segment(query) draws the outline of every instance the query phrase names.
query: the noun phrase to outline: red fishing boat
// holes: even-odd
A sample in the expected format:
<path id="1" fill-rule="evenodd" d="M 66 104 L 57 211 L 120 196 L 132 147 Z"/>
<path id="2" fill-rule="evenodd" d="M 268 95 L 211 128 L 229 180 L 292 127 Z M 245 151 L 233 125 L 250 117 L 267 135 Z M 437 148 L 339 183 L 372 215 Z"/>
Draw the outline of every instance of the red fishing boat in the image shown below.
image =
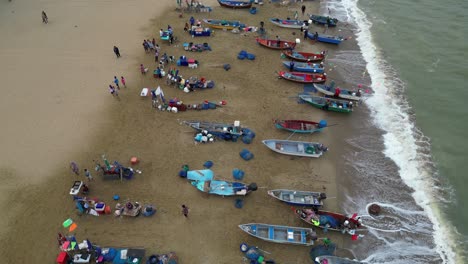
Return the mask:
<path id="1" fill-rule="evenodd" d="M 323 130 L 327 125 L 327 123 L 324 119 L 319 122 L 310 121 L 304 120 L 274 120 L 274 123 L 276 128 L 285 130 L 296 133 L 310 133 L 319 132 Z"/>
<path id="2" fill-rule="evenodd" d="M 268 48 L 280 50 L 289 49 L 293 49 L 296 45 L 296 43 L 292 41 L 277 40 L 271 39 L 265 39 L 257 38 L 256 40 L 259 44 Z"/>
<path id="3" fill-rule="evenodd" d="M 287 57 L 294 60 L 302 62 L 311 62 L 320 61 L 324 59 L 325 58 L 324 54 L 319 53 L 315 53 L 301 52 L 297 51 L 287 50 L 288 51 L 283 51 L 283 54 Z"/>
<path id="4" fill-rule="evenodd" d="M 326 74 L 311 73 L 297 72 L 291 72 L 279 71 L 278 74 L 280 78 L 283 78 L 290 81 L 302 83 L 322 83 L 326 82 Z"/>
<path id="5" fill-rule="evenodd" d="M 332 212 L 320 210 L 306 209 L 297 209 L 293 211 L 302 220 L 307 223 L 326 230 L 335 231 L 346 233 L 353 235 L 357 232 L 366 230 L 366 227 L 362 225 L 360 217 L 355 214 L 349 217 L 343 214 Z"/>

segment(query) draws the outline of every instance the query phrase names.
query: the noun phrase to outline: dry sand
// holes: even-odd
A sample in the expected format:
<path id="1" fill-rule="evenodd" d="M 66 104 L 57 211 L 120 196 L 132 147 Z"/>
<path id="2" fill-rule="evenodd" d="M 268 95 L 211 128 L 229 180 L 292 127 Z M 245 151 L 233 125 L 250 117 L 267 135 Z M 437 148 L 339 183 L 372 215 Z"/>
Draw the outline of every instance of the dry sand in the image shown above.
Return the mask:
<path id="1" fill-rule="evenodd" d="M 34 258 L 36 263 L 51 263 L 58 252 L 55 237 L 64 219 L 71 217 L 78 223 L 77 238 L 88 239 L 104 246 L 139 246 L 147 249 L 148 253 L 174 251 L 180 256 L 181 263 L 241 263 L 242 256 L 237 247 L 243 241 L 274 253 L 270 256 L 281 263 L 310 263 L 308 248 L 267 243 L 248 236 L 236 226 L 241 223 L 258 222 L 284 225 L 303 226 L 287 206 L 266 195 L 266 189 L 285 188 L 322 191 L 324 187 L 329 197 L 337 196 L 335 179 L 344 128 L 331 128 L 318 135 L 294 135 L 291 139 L 320 141 L 332 149 L 320 159 L 293 158 L 273 153 L 259 142 L 268 138 L 287 138 L 290 134 L 274 129 L 272 122 L 274 118 L 319 120 L 325 117 L 330 124 L 343 122 L 343 116 L 319 111 L 292 98 L 303 90 L 301 85 L 277 79 L 274 72 L 281 69 L 280 52 L 258 46 L 255 42 L 256 33 L 240 34 L 218 31 L 210 38 L 192 38 L 182 30 L 187 14 L 181 20 L 174 10 L 173 1 L 137 1 L 121 1 L 103 2 L 88 1 L 24 3 L 16 1 L 0 5 L 0 32 L 9 37 L 0 43 L 0 68 L 3 84 L 1 120 L 5 124 L 0 136 L 4 150 L 0 160 L 3 206 L 10 209 L 2 220 L 1 256 L 9 263 L 25 263 Z M 136 167 L 144 172 L 130 181 L 104 181 L 97 175 L 90 185 L 92 197 L 97 197 L 114 206 L 113 195 L 118 194 L 123 198 L 156 205 L 159 211 L 153 218 L 116 218 L 112 216 L 77 216 L 68 192 L 73 180 L 79 179 L 68 171 L 69 160 L 76 160 L 81 168 L 93 168 L 93 161 L 105 153 L 110 160 L 118 160 L 127 165 L 130 156 L 138 156 L 142 162 Z M 143 76 L 137 71 L 140 62 L 154 69 L 154 56 L 144 53 L 141 43 L 143 38 L 157 38 L 157 29 L 174 26 L 179 42 L 172 46 L 157 41 L 168 55 L 194 57 L 201 62 L 199 69 L 179 68 L 183 76 L 203 76 L 216 82 L 215 89 L 186 94 L 147 74 Z M 245 182 L 255 182 L 262 188 L 245 198 L 242 210 L 234 208 L 234 199 L 209 196 L 199 192 L 177 175 L 182 164 L 189 164 L 192 169 L 200 169 L 206 160 L 214 161 L 213 169 L 220 178 L 231 179 L 232 168 L 240 168 L 246 172 Z M 205 145 L 193 145 L 193 132 L 178 121 L 193 119 L 231 122 L 237 120 L 255 131 L 257 135 L 252 144 L 221 142 Z M 232 10 L 221 8 L 211 0 L 214 10 L 211 14 L 199 13 L 196 18 L 208 17 L 240 20 L 246 24 L 257 25 L 263 20 L 270 36 L 280 35 L 283 40 L 302 37 L 298 29 L 293 37 L 290 30 L 275 27 L 266 20 L 271 16 L 285 17 L 300 9 L 300 5 L 288 8 L 266 3 L 255 16 L 244 10 Z M 221 109 L 206 111 L 193 111 L 175 114 L 153 110 L 150 99 L 138 96 L 142 87 L 155 87 L 159 85 L 163 88 L 167 98 L 177 97 L 187 102 L 215 101 L 226 100 L 229 104 Z M 120 100 L 112 98 L 106 89 L 115 74 L 127 76 L 128 86 L 120 91 Z M 183 41 L 208 42 L 214 51 L 199 53 L 184 52 L 181 45 Z M 238 61 L 235 56 L 242 49 L 257 55 L 256 61 Z M 247 147 L 256 157 L 250 161 L 243 161 L 237 153 Z M 300 50 L 319 51 L 325 48 L 307 41 L 301 44 Z M 180 205 L 185 203 L 192 209 L 188 220 L 181 215 Z M 47 10 L 50 23 L 44 26 L 40 20 L 40 10 Z M 117 60 L 112 52 L 112 45 L 120 46 L 122 57 Z M 318 8 L 318 3 L 305 2 L 309 13 Z M 336 200 L 329 199 L 326 209 L 337 209 Z M 341 246 L 350 238 L 331 236 Z M 217 66 L 229 62 L 233 68 L 227 72 Z"/>

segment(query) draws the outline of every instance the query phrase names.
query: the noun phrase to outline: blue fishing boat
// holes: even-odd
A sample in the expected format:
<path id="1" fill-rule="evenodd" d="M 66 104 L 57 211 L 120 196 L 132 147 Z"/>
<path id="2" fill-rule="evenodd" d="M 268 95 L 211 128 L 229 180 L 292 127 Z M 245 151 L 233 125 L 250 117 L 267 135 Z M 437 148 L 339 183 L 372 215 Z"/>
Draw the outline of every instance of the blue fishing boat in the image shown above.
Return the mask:
<path id="1" fill-rule="evenodd" d="M 274 24 L 280 27 L 298 29 L 302 28 L 300 27 L 306 28 L 304 21 L 298 20 L 288 20 L 276 18 L 271 18 L 268 20 Z"/>
<path id="2" fill-rule="evenodd" d="M 187 179 L 193 181 L 208 181 L 212 180 L 214 176 L 214 172 L 212 170 L 208 169 L 203 169 L 205 170 L 195 170 L 187 171 Z"/>
<path id="3" fill-rule="evenodd" d="M 262 140 L 262 143 L 273 151 L 281 154 L 297 156 L 318 158 L 324 154 L 329 149 L 320 143 L 314 142 L 297 141 L 285 140 L 272 139 Z"/>
<path id="4" fill-rule="evenodd" d="M 195 26 L 191 28 L 193 29 L 188 30 L 188 33 L 193 37 L 200 37 L 211 36 L 211 30 L 210 28 L 196 27 Z"/>
<path id="5" fill-rule="evenodd" d="M 311 15 L 310 14 L 310 18 L 314 24 L 324 25 L 328 25 L 330 27 L 336 27 L 337 23 L 338 23 L 338 19 L 329 17 L 329 16 Z"/>
<path id="6" fill-rule="evenodd" d="M 326 120 L 322 120 L 319 122 L 310 121 L 304 120 L 274 120 L 274 123 L 276 128 L 286 130 L 291 132 L 305 134 L 305 133 L 310 134 L 310 133 L 319 132 L 323 130 L 323 128 L 327 127 L 327 122 Z"/>
<path id="7" fill-rule="evenodd" d="M 206 181 L 194 181 L 190 183 L 201 191 L 206 193 L 218 195 L 223 196 L 244 196 L 248 194 L 253 191 L 256 191 L 258 187 L 254 182 L 248 185 L 243 183 L 217 180 L 210 180 Z"/>
<path id="8" fill-rule="evenodd" d="M 307 32 L 307 37 L 313 40 L 315 40 L 319 42 L 329 43 L 330 44 L 334 44 L 338 45 L 339 44 L 344 40 L 343 37 L 339 36 L 335 36 L 320 34 L 315 34 L 311 32 Z"/>
<path id="9" fill-rule="evenodd" d="M 323 206 L 323 201 L 327 198 L 326 194 L 321 192 L 303 191 L 294 190 L 280 189 L 270 190 L 266 193 L 271 196 L 281 201 L 291 205 L 304 206 L 313 206 L 318 207 Z"/>
<path id="10" fill-rule="evenodd" d="M 354 106 L 352 101 L 348 101 L 335 99 L 331 98 L 315 96 L 313 96 L 305 94 L 298 95 L 301 100 L 315 107 L 326 111 L 330 111 L 342 113 L 350 113 L 354 110 L 353 109 Z"/>
<path id="11" fill-rule="evenodd" d="M 311 64 L 304 62 L 294 62 L 293 65 L 293 71 L 303 72 L 316 73 L 324 73 L 324 71 L 323 64 Z M 291 62 L 287 61 L 283 61 L 283 65 L 290 70 Z"/>
<path id="12" fill-rule="evenodd" d="M 303 245 L 308 246 L 312 246 L 317 239 L 316 233 L 310 228 L 293 227 L 287 226 L 274 225 L 258 223 L 250 223 L 248 224 L 243 224 L 239 225 L 239 228 L 250 235 L 266 241 L 284 244 Z"/>
<path id="13" fill-rule="evenodd" d="M 244 1 L 240 1 L 222 0 L 218 0 L 218 2 L 221 6 L 231 8 L 249 8 L 251 7 L 254 0 Z"/>

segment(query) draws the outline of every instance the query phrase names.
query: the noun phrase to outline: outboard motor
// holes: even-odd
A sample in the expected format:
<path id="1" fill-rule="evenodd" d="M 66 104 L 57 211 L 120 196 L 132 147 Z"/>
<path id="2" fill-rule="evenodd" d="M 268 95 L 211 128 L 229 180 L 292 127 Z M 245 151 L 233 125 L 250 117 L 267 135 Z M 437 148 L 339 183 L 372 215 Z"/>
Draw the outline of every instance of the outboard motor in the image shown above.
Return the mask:
<path id="1" fill-rule="evenodd" d="M 247 191 L 255 191 L 259 188 L 258 187 L 256 183 L 252 183 L 247 186 Z"/>

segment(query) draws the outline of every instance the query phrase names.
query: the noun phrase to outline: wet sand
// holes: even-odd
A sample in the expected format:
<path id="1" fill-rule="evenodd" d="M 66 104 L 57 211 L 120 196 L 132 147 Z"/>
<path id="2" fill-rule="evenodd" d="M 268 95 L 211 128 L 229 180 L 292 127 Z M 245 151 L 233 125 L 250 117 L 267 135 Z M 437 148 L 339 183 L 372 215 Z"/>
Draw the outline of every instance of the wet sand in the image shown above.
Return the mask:
<path id="1" fill-rule="evenodd" d="M 167 9 L 149 10 L 149 1 L 132 9 L 131 4 L 123 1 L 113 5 L 95 3 L 99 8 L 85 7 L 104 19 L 120 12 L 137 19 L 111 20 L 103 24 L 87 22 L 90 30 L 99 24 L 90 37 L 78 32 L 75 41 L 69 37 L 69 45 L 76 45 L 75 50 L 56 39 L 44 38 L 57 45 L 37 60 L 45 63 L 36 77 L 21 83 L 19 74 L 6 78 L 14 91 L 29 89 L 47 89 L 48 93 L 33 94 L 28 90 L 15 102 L 7 101 L 14 109 L 23 107 L 29 110 L 26 121 L 41 120 L 28 126 L 19 118 L 1 117 L 11 122 L 11 134 L 1 134 L 7 148 L 12 150 L 2 162 L 2 177 L 8 183 L 1 188 L 6 191 L 10 210 L 5 237 L 1 243 L 1 255 L 10 263 L 29 261 L 33 257 L 40 263 L 52 262 L 58 252 L 55 235 L 62 231 L 61 222 L 71 216 L 78 224 L 77 239 L 88 239 L 102 246 L 137 246 L 146 248 L 148 253 L 176 251 L 182 263 L 239 263 L 243 259 L 238 247 L 241 242 L 247 242 L 273 253 L 270 257 L 283 263 L 309 263 L 308 248 L 272 244 L 250 237 L 238 228 L 238 224 L 254 222 L 296 226 L 304 226 L 294 215 L 288 206 L 267 196 L 266 190 L 280 188 L 326 191 L 329 197 L 336 197 L 336 167 L 340 162 L 340 145 L 346 132 L 344 127 L 332 127 L 317 135 L 294 135 L 290 139 L 319 141 L 331 148 L 321 159 L 294 158 L 274 153 L 261 144 L 262 139 L 273 138 L 286 139 L 290 134 L 273 128 L 272 120 L 278 118 L 319 120 L 325 118 L 329 124 L 340 123 L 346 117 L 320 111 L 304 104 L 298 104 L 294 96 L 303 91 L 302 85 L 277 79 L 274 72 L 282 69 L 279 52 L 258 46 L 255 42 L 256 33 L 238 34 L 216 30 L 214 37 L 193 39 L 182 30 L 188 13 L 181 19 L 170 2 Z M 98 197 L 114 207 L 113 194 L 119 194 L 123 199 L 155 204 L 159 212 L 151 218 L 116 218 L 112 216 L 77 216 L 72 200 L 68 192 L 73 180 L 85 178 L 72 175 L 68 168 L 69 160 L 75 160 L 83 168 L 92 169 L 102 154 L 127 166 L 131 156 L 138 156 L 142 162 L 134 167 L 144 171 L 130 181 L 103 181 L 99 175 L 94 175 L 95 181 L 90 184 L 90 197 Z M 139 62 L 149 66 L 151 73 L 155 66 L 153 55 L 145 54 L 141 45 L 143 38 L 157 38 L 158 28 L 164 28 L 172 24 L 179 42 L 172 46 L 157 40 L 163 52 L 178 57 L 182 54 L 201 62 L 197 69 L 179 68 L 183 77 L 200 76 L 216 81 L 216 88 L 187 94 L 165 84 L 165 80 L 155 80 L 150 73 L 143 77 L 138 70 Z M 183 164 L 188 164 L 191 169 L 200 169 L 206 160 L 214 161 L 213 169 L 220 179 L 232 179 L 231 170 L 238 167 L 246 172 L 245 182 L 256 182 L 261 188 L 245 198 L 243 209 L 234 208 L 234 199 L 209 196 L 199 192 L 177 174 Z M 229 142 L 194 145 L 192 129 L 180 124 L 180 120 L 194 119 L 225 122 L 237 120 L 255 131 L 256 137 L 251 145 Z M 300 6 L 286 8 L 266 3 L 255 16 L 244 10 L 221 9 L 216 3 L 206 2 L 215 8 L 211 14 L 201 13 L 195 17 L 237 19 L 249 25 L 257 25 L 264 20 L 269 36 L 280 35 L 282 39 L 302 38 L 301 32 L 275 27 L 266 20 L 272 13 L 279 17 L 291 16 Z M 139 94 L 142 87 L 152 87 L 162 86 L 167 98 L 178 97 L 186 102 L 217 101 L 225 100 L 229 103 L 221 109 L 173 114 L 151 109 L 151 97 L 141 98 Z M 120 100 L 111 97 L 106 89 L 116 70 L 127 77 L 128 87 L 120 90 Z M 19 64 L 1 66 L 13 73 L 29 62 L 28 57 L 2 48 L 1 55 Z M 182 50 L 183 41 L 206 42 L 213 48 L 211 52 L 193 53 Z M 30 23 L 44 32 L 37 34 L 37 41 L 53 30 L 55 19 L 49 11 L 50 24 Z M 256 61 L 237 60 L 237 54 L 241 49 L 256 54 Z M 301 44 L 300 50 L 319 51 L 325 48 L 308 40 Z M 112 51 L 113 37 L 118 39 L 123 57 L 117 61 Z M 250 161 L 243 161 L 238 154 L 243 148 L 249 149 L 256 157 Z M 43 83 L 41 71 L 55 75 L 51 86 Z M 187 204 L 191 210 L 188 220 L 181 215 L 180 204 Z M 69 54 L 67 68 L 63 63 L 64 56 L 58 56 L 54 62 L 49 56 L 60 52 Z M 36 102 L 49 111 L 40 113 L 35 104 L 18 105 L 25 100 Z M 337 199 L 327 200 L 326 209 L 337 210 Z M 328 234 L 340 246 L 350 239 Z M 31 142 L 15 144 L 15 139 L 27 138 L 33 130 Z M 318 8 L 318 3 L 305 2 L 309 13 Z M 31 173 L 44 180 L 28 184 Z M 219 66 L 229 62 L 233 68 L 226 72 Z M 72 31 L 75 23 L 68 22 Z M 96 42 L 88 43 L 94 36 Z M 332 54 L 334 48 L 326 47 Z M 157 12 L 166 13 L 158 17 Z"/>

